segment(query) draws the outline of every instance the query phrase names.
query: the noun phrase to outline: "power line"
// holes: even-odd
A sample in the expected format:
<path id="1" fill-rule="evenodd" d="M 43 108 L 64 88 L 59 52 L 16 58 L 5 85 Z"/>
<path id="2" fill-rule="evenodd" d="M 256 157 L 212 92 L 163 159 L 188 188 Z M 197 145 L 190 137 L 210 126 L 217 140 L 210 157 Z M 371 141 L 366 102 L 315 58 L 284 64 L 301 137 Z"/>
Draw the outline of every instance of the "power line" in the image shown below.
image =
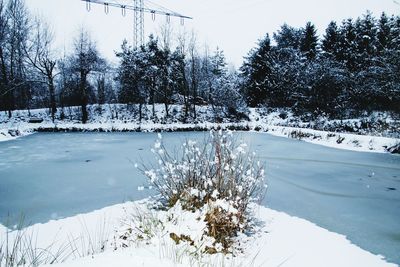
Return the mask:
<path id="1" fill-rule="evenodd" d="M 166 16 L 168 22 L 170 22 L 170 17 L 176 17 L 180 18 L 182 25 L 185 19 L 193 19 L 192 17 L 186 16 L 166 8 L 147 0 L 133 0 L 133 5 L 121 3 L 115 0 L 80 0 L 86 2 L 86 8 L 89 12 L 91 9 L 91 3 L 104 5 L 104 11 L 107 15 L 109 12 L 109 7 L 115 7 L 120 8 L 123 16 L 127 15 L 126 14 L 126 10 L 130 10 L 134 11 L 133 34 L 134 46 L 137 48 L 144 44 L 144 13 L 150 13 L 154 21 L 156 15 L 161 15 Z"/>

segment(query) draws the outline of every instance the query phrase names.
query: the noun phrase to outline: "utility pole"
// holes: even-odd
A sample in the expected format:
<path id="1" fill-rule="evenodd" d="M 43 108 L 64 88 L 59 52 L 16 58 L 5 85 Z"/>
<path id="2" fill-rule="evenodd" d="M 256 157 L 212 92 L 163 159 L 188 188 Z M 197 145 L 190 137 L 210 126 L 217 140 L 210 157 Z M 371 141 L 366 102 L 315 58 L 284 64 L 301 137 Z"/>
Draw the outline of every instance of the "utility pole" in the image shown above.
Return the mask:
<path id="1" fill-rule="evenodd" d="M 100 4 L 104 6 L 104 11 L 107 15 L 109 12 L 109 7 L 115 7 L 120 8 L 122 12 L 122 16 L 126 16 L 126 10 L 133 10 L 134 14 L 133 23 L 133 43 L 134 47 L 138 48 L 144 44 L 144 13 L 150 13 L 154 22 L 156 15 L 161 15 L 166 16 L 167 22 L 170 23 L 170 17 L 176 17 L 180 18 L 182 25 L 185 19 L 194 19 L 191 17 L 189 17 L 170 10 L 159 5 L 154 4 L 147 0 L 130 0 L 134 3 L 132 5 L 122 4 L 115 1 L 109 0 L 80 0 L 86 2 L 86 8 L 89 12 L 91 9 L 91 3 L 96 4 Z M 151 5 L 156 7 L 149 6 Z"/>
<path id="2" fill-rule="evenodd" d="M 134 46 L 138 48 L 139 46 L 144 44 L 144 11 L 143 13 L 144 4 L 143 0 L 134 0 L 134 4 L 135 8 L 134 13 Z"/>

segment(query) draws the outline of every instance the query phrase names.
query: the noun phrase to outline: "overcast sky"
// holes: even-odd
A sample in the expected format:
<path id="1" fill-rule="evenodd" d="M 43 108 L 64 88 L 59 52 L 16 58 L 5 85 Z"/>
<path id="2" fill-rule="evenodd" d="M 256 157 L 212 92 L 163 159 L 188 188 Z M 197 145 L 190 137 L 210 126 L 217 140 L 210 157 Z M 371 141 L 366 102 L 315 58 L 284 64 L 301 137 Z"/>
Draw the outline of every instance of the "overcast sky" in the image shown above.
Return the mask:
<path id="1" fill-rule="evenodd" d="M 239 67 L 243 58 L 251 48 L 255 46 L 256 42 L 267 33 L 272 34 L 285 22 L 292 26 L 301 27 L 305 25 L 307 21 L 313 22 L 317 27 L 321 36 L 331 20 L 339 21 L 351 17 L 355 18 L 369 10 L 377 17 L 384 11 L 389 14 L 400 14 L 400 5 L 392 0 L 241 0 L 151 0 L 153 2 L 185 15 L 193 17 L 193 21 L 185 21 L 185 25 L 181 27 L 179 19 L 170 18 L 175 32 L 184 31 L 190 32 L 194 30 L 198 37 L 200 50 L 206 42 L 212 51 L 217 46 L 223 49 L 228 61 Z M 33 14 L 42 16 L 51 24 L 56 36 L 56 46 L 60 51 L 71 46 L 72 39 L 76 34 L 79 28 L 83 26 L 89 30 L 96 41 L 102 54 L 109 59 L 115 61 L 114 52 L 119 48 L 124 37 L 131 42 L 133 33 L 133 13 L 128 11 L 126 17 L 122 17 L 120 9 L 110 8 L 110 13 L 106 15 L 102 6 L 92 4 L 90 13 L 86 11 L 85 3 L 78 0 L 25 0 Z M 157 16 L 155 22 L 151 21 L 151 16 L 146 13 L 145 18 L 145 36 L 159 29 L 159 25 L 165 23 L 165 17 Z M 115 0 L 121 2 L 130 0 Z"/>

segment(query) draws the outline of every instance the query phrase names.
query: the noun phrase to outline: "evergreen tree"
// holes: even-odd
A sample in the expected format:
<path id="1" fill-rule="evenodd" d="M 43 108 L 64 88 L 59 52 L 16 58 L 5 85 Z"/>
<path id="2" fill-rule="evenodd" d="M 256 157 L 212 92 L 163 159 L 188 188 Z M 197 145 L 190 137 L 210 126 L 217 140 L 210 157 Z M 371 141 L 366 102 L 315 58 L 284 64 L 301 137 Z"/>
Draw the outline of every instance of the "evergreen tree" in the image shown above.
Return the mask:
<path id="1" fill-rule="evenodd" d="M 390 49 L 396 50 L 400 50 L 400 16 L 392 16 L 390 20 L 390 29 L 391 27 L 390 36 L 390 43 L 389 45 Z"/>
<path id="2" fill-rule="evenodd" d="M 360 69 L 371 66 L 373 58 L 376 54 L 377 48 L 377 32 L 376 23 L 374 18 L 370 12 L 368 12 L 361 18 L 357 19 L 355 24 L 356 34 L 356 40 L 355 40 L 357 48 L 357 53 L 355 54 L 357 58 L 357 68 Z"/>
<path id="3" fill-rule="evenodd" d="M 314 25 L 310 22 L 308 22 L 305 27 L 303 31 L 302 37 L 300 43 L 300 51 L 310 60 L 314 59 L 315 58 L 317 54 L 318 42 L 318 38 L 316 34 L 316 30 Z"/>
<path id="4" fill-rule="evenodd" d="M 305 94 L 302 99 L 303 101 L 302 105 L 306 111 L 310 111 L 314 116 L 323 115 L 335 117 L 336 116 L 340 116 L 348 107 L 348 100 L 346 95 L 346 91 L 348 84 L 347 71 L 342 65 L 335 60 L 330 58 L 320 58 L 318 61 L 310 63 L 306 72 L 308 73 L 308 79 L 307 84 L 309 90 L 305 90 Z"/>
<path id="5" fill-rule="evenodd" d="M 172 85 L 179 96 L 183 96 L 183 103 L 185 106 L 185 120 L 188 116 L 189 104 L 189 92 L 188 83 L 186 77 L 186 70 L 185 55 L 180 47 L 177 47 L 175 51 L 172 53 L 171 60 L 171 77 Z"/>
<path id="6" fill-rule="evenodd" d="M 225 57 L 223 51 L 219 49 L 219 47 L 218 46 L 212 58 L 211 59 L 212 71 L 211 69 L 212 74 L 218 77 L 226 74 L 226 65 Z"/>
<path id="7" fill-rule="evenodd" d="M 160 91 L 161 97 L 165 107 L 165 111 L 166 117 L 169 117 L 169 105 L 172 101 L 172 97 L 174 93 L 174 88 L 172 85 L 171 77 L 172 75 L 172 65 L 171 67 L 172 56 L 170 51 L 168 47 L 165 47 L 159 51 L 159 62 L 158 60 L 160 71 L 160 77 L 159 75 L 160 83 Z"/>
<path id="8" fill-rule="evenodd" d="M 333 22 L 330 22 L 325 32 L 324 39 L 323 37 L 322 44 L 322 49 L 325 55 L 331 58 L 338 59 L 339 57 L 340 49 L 339 44 L 340 33 L 338 28 L 336 22 L 332 21 Z"/>
<path id="9" fill-rule="evenodd" d="M 355 27 L 352 19 L 348 19 L 348 20 L 343 21 L 341 26 L 340 29 L 340 49 L 339 60 L 346 64 L 347 67 L 351 70 L 355 70 L 356 68 L 356 63 L 357 47 L 356 38 L 357 36 Z"/>
<path id="10" fill-rule="evenodd" d="M 378 44 L 377 50 L 381 52 L 386 49 L 387 49 L 389 45 L 391 42 L 391 29 L 389 21 L 389 19 L 385 13 L 382 13 L 378 23 L 378 30 L 377 34 Z"/>
<path id="11" fill-rule="evenodd" d="M 138 52 L 129 47 L 128 48 L 127 40 L 124 40 L 121 46 L 121 52 L 117 52 L 116 55 L 120 60 L 120 64 L 118 70 L 118 74 L 117 79 L 120 83 L 119 100 L 122 103 L 128 104 L 135 103 L 137 96 L 136 94 L 138 81 L 140 77 L 138 73 L 135 72 L 139 69 L 135 63 L 135 52 Z"/>
<path id="12" fill-rule="evenodd" d="M 289 49 L 280 49 L 273 47 L 272 52 L 273 63 L 270 76 L 267 81 L 270 89 L 268 91 L 268 104 L 273 107 L 288 107 L 292 108 L 300 98 L 302 98 L 304 94 L 304 90 L 307 88 L 306 81 L 308 77 L 307 68 L 307 64 L 312 61 L 305 61 L 303 55 L 299 50 Z"/>
<path id="13" fill-rule="evenodd" d="M 300 47 L 302 36 L 303 30 L 301 29 L 297 29 L 288 25 L 285 23 L 277 33 L 274 33 L 273 37 L 277 44 L 277 48 L 286 48 L 299 49 Z"/>
<path id="14" fill-rule="evenodd" d="M 239 81 L 239 76 L 235 69 L 231 69 L 226 71 L 226 73 L 215 80 L 216 84 L 216 88 L 213 94 L 213 107 L 215 119 L 217 121 L 221 121 L 225 118 L 231 117 L 232 118 L 244 118 L 245 104 L 244 100 L 240 92 L 240 88 L 238 87 Z"/>
<path id="15" fill-rule="evenodd" d="M 250 51 L 249 55 L 245 58 L 244 63 L 241 68 L 241 73 L 243 80 L 242 89 L 247 99 L 246 99 L 248 104 L 253 107 L 263 103 L 265 103 L 268 94 L 269 82 L 269 78 L 273 64 L 271 49 L 271 45 L 269 35 L 267 34 L 264 39 L 260 40 L 257 48 Z"/>
<path id="16" fill-rule="evenodd" d="M 149 36 L 149 40 L 144 48 L 144 57 L 145 67 L 144 69 L 145 85 L 149 92 L 149 99 L 152 106 L 153 119 L 157 118 L 156 117 L 155 110 L 155 105 L 157 101 L 157 97 L 160 91 L 160 83 L 159 78 L 161 74 L 160 67 L 160 62 L 162 55 L 162 53 L 158 46 L 158 41 L 152 34 Z"/>
<path id="17" fill-rule="evenodd" d="M 199 85 L 199 91 L 212 107 L 215 108 L 214 103 L 215 105 L 216 99 L 215 92 L 221 85 L 221 81 L 226 78 L 227 72 L 227 65 L 223 51 L 218 46 L 211 57 L 209 57 L 207 50 L 201 61 L 201 77 Z"/>
<path id="18" fill-rule="evenodd" d="M 297 30 L 287 25 L 283 25 L 279 31 L 273 35 L 277 44 L 272 47 L 268 38 L 259 43 L 258 47 L 250 51 L 241 68 L 242 90 L 247 102 L 250 106 L 265 105 L 272 107 L 288 107 L 302 115 L 306 113 L 317 115 L 322 114 L 342 118 L 346 117 L 352 112 L 379 110 L 390 110 L 399 112 L 400 103 L 400 16 L 392 16 L 389 20 L 386 14 L 382 14 L 378 22 L 369 12 L 354 21 L 350 19 L 343 21 L 339 28 L 334 21 L 328 25 L 322 43 L 323 58 L 316 56 L 318 43 L 312 23 L 308 23 L 303 31 L 301 42 L 297 42 Z M 304 54 L 307 58 L 313 60 L 304 60 Z"/>
<path id="19" fill-rule="evenodd" d="M 119 97 L 119 102 L 127 104 L 139 104 L 139 121 L 143 120 L 142 119 L 142 109 L 148 95 L 145 84 L 145 71 L 146 65 L 145 59 L 144 48 L 134 49 L 128 46 L 125 39 L 121 47 L 121 51 L 116 54 L 120 60 L 120 64 L 118 68 L 118 75 L 116 78 L 119 82 L 120 86 Z"/>
<path id="20" fill-rule="evenodd" d="M 209 54 L 209 50 L 207 46 L 206 45 L 204 52 L 204 54 L 201 61 L 201 68 L 200 66 L 201 77 L 199 81 L 199 91 L 203 98 L 206 99 L 209 104 L 213 105 L 213 88 L 213 78 L 214 76 L 212 72 L 213 67 L 212 64 L 212 58 Z"/>
<path id="21" fill-rule="evenodd" d="M 210 92 L 211 98 L 211 104 L 215 111 L 215 105 L 221 106 L 222 102 L 227 102 L 220 100 L 226 98 L 221 98 L 224 94 L 228 93 L 230 89 L 230 80 L 227 75 L 227 65 L 225 57 L 223 51 L 217 48 L 210 60 L 211 64 L 211 88 Z"/>

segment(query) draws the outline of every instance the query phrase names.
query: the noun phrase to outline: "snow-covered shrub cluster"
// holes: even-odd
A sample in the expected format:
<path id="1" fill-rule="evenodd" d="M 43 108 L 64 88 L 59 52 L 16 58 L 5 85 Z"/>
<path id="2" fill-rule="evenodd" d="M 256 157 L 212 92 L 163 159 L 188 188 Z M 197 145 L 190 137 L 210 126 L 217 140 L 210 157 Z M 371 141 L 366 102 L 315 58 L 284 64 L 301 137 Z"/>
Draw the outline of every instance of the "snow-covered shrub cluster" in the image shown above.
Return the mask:
<path id="1" fill-rule="evenodd" d="M 152 150 L 157 158 L 158 166 L 153 168 L 143 167 L 143 171 L 151 184 L 160 193 L 162 201 L 166 207 L 171 208 L 179 204 L 185 210 L 195 212 L 200 210 L 205 212 L 204 217 L 207 226 L 204 235 L 215 238 L 214 247 L 206 248 L 207 252 L 212 253 L 223 251 L 227 253 L 232 243 L 232 238 L 239 232 L 245 229 L 250 219 L 248 205 L 252 202 L 258 202 L 262 200 L 266 191 L 263 166 L 255 158 L 255 153 L 249 153 L 246 143 L 236 143 L 231 132 L 211 131 L 210 136 L 203 144 L 190 140 L 183 143 L 181 151 L 171 155 L 165 148 L 160 134 Z M 181 236 L 170 236 L 178 243 Z"/>

